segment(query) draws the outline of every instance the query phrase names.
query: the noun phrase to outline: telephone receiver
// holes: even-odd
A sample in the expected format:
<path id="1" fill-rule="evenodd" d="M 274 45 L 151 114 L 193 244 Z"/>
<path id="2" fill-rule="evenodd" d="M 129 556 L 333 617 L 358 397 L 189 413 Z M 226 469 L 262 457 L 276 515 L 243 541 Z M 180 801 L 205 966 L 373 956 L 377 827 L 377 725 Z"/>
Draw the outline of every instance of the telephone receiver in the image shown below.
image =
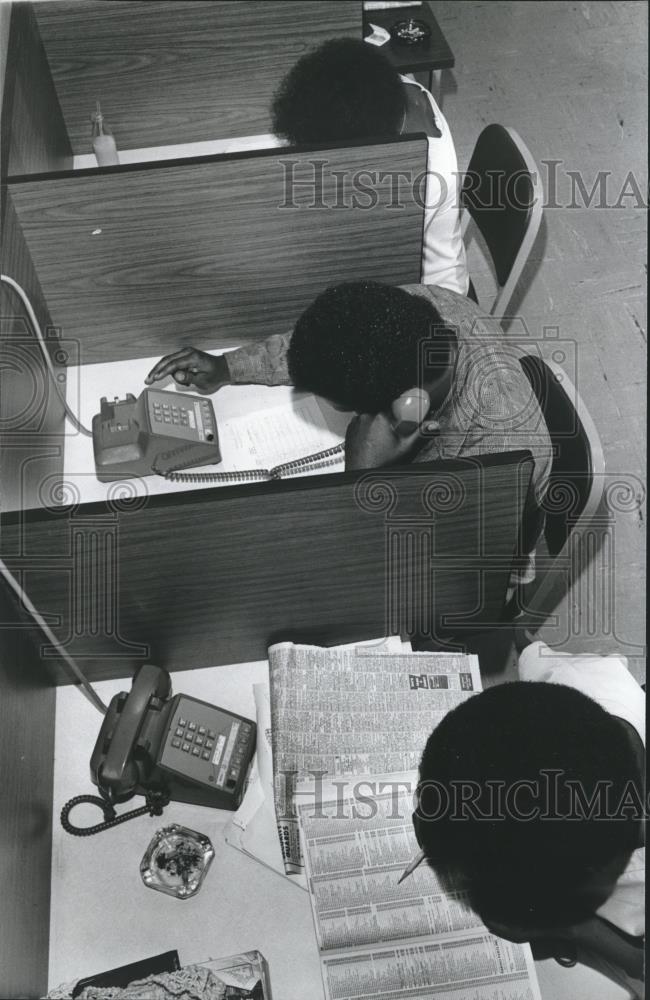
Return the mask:
<path id="1" fill-rule="evenodd" d="M 112 700 L 100 731 L 90 764 L 92 780 L 110 801 L 124 801 L 134 794 L 138 785 L 146 783 L 148 769 L 143 754 L 138 761 L 134 753 L 144 724 L 150 711 L 160 713 L 171 694 L 171 679 L 166 671 L 151 664 L 144 664 L 136 675 L 130 692 L 118 695 Z"/>
<path id="2" fill-rule="evenodd" d="M 431 406 L 430 398 L 427 392 L 420 388 L 415 387 L 401 394 L 392 404 L 391 411 L 393 419 L 392 426 L 396 434 L 405 437 L 413 434 L 426 418 Z"/>

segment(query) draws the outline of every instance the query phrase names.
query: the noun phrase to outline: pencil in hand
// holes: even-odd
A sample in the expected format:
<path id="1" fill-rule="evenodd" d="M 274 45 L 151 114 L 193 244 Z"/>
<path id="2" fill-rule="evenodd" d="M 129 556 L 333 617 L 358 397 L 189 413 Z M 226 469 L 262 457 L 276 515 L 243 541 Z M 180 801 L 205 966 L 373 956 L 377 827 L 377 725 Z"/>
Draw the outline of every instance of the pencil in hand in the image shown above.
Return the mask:
<path id="1" fill-rule="evenodd" d="M 414 872 L 417 867 L 422 863 L 426 856 L 424 850 L 421 850 L 409 864 L 400 877 L 398 881 L 398 885 Z"/>

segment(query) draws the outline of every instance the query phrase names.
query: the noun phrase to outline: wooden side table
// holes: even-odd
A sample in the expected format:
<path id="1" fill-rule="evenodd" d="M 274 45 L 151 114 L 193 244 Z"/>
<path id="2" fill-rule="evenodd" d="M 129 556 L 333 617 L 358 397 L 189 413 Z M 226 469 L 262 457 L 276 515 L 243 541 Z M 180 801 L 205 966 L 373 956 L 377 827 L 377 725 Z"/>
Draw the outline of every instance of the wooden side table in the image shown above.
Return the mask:
<path id="1" fill-rule="evenodd" d="M 456 65 L 454 56 L 427 0 L 419 6 L 409 6 L 379 10 L 363 11 L 363 32 L 364 38 L 372 33 L 370 22 L 390 31 L 397 22 L 410 18 L 426 23 L 432 32 L 430 38 L 423 42 L 411 46 L 398 44 L 394 39 L 379 47 L 388 57 L 397 70 L 401 73 L 427 72 L 429 90 L 433 91 L 435 78 L 436 96 L 441 104 L 440 78 L 442 70 L 451 69 Z"/>

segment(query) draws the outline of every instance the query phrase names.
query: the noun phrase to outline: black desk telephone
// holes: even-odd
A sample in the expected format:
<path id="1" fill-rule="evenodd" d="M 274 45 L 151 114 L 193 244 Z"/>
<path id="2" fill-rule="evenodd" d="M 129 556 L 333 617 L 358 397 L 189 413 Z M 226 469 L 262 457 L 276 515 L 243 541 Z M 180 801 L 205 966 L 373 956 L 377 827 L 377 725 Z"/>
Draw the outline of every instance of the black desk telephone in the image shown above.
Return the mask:
<path id="1" fill-rule="evenodd" d="M 123 692 L 114 696 L 105 715 L 90 762 L 91 779 L 103 797 L 80 796 L 67 803 L 61 817 L 65 830 L 80 835 L 99 831 L 127 818 L 147 812 L 158 815 L 169 800 L 232 810 L 241 804 L 256 746 L 256 725 L 253 721 L 186 695 L 171 696 L 171 680 L 166 670 L 146 663 L 136 673 L 130 693 Z M 98 827 L 76 828 L 68 822 L 68 812 L 81 801 L 91 801 L 102 806 L 107 821 Z M 116 818 L 112 804 L 128 800 L 135 794 L 145 795 L 148 805 Z"/>

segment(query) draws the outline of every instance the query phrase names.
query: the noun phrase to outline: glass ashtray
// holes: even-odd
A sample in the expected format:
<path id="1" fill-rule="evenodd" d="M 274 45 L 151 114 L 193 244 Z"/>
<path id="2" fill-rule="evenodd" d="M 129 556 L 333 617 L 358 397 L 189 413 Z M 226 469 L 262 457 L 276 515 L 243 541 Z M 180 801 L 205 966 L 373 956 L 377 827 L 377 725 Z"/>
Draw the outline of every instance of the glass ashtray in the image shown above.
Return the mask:
<path id="1" fill-rule="evenodd" d="M 413 45 L 422 44 L 430 38 L 431 34 L 431 30 L 427 23 L 413 18 L 410 18 L 396 22 L 392 27 L 391 34 L 395 42 L 402 45 Z"/>
<path id="2" fill-rule="evenodd" d="M 140 865 L 140 871 L 144 884 L 148 887 L 182 899 L 189 898 L 197 893 L 206 875 L 214 856 L 214 850 L 208 837 L 195 831 L 176 824 L 173 824 L 158 831 L 148 846 Z"/>

